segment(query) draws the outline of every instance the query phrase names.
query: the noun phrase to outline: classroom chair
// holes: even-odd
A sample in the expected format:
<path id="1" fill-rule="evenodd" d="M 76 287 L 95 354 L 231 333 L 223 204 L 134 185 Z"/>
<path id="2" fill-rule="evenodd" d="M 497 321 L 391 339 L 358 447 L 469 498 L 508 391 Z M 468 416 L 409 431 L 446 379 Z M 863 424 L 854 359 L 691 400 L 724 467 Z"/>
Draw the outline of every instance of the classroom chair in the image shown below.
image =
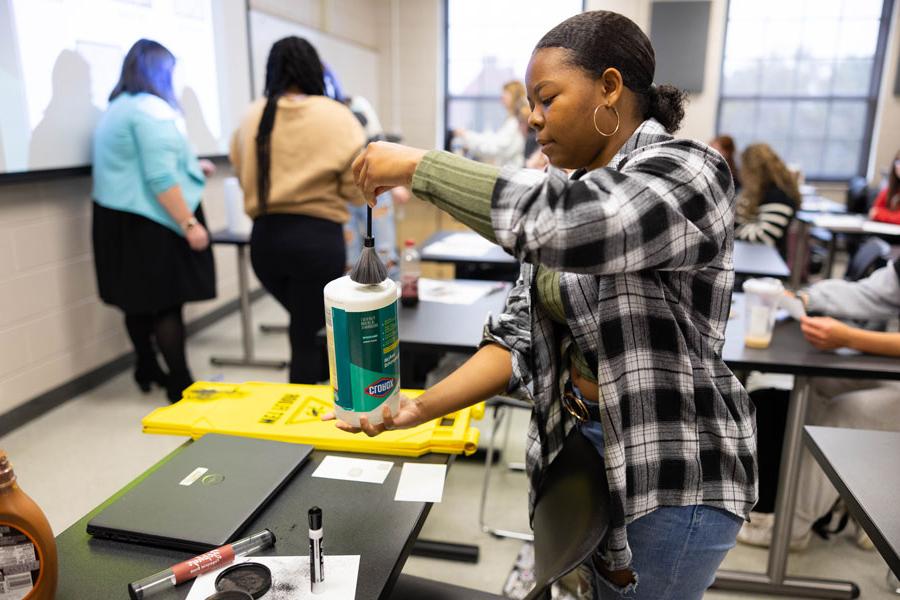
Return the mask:
<path id="1" fill-rule="evenodd" d="M 550 587 L 562 577 L 575 569 L 589 558 L 607 532 L 609 516 L 609 495 L 604 463 L 591 443 L 577 431 L 573 431 L 559 454 L 546 471 L 536 503 L 533 518 L 535 562 L 534 571 L 536 584 L 525 600 L 550 600 Z M 390 597 L 391 600 L 417 600 L 423 598 L 439 600 L 499 600 L 503 596 L 401 574 Z"/>
<path id="2" fill-rule="evenodd" d="M 876 270 L 886 265 L 890 259 L 891 255 L 891 246 L 885 240 L 875 237 L 871 237 L 862 243 L 853 255 L 848 264 L 844 279 L 851 281 L 858 281 L 870 275 Z"/>
<path id="3" fill-rule="evenodd" d="M 509 538 L 532 542 L 535 536 L 530 532 L 498 528 L 488 524 L 485 517 L 493 464 L 496 451 L 496 439 L 501 424 L 506 420 L 506 426 L 502 448 L 504 452 L 507 448 L 511 418 L 510 411 L 517 408 L 531 411 L 531 404 L 525 401 L 515 399 L 502 396 L 496 396 L 488 401 L 488 405 L 492 410 L 492 419 L 488 435 L 485 459 L 485 466 L 479 510 L 479 526 L 482 532 L 487 533 L 499 538 Z M 514 467 L 510 463 L 509 468 L 513 470 L 523 470 Z"/>

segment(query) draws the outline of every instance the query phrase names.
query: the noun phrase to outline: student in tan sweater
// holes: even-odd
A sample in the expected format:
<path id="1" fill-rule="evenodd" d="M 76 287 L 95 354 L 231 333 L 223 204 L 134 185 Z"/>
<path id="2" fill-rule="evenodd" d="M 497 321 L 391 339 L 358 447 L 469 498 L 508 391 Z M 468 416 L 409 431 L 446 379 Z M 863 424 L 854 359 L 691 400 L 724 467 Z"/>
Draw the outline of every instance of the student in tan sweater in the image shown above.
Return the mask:
<path id="1" fill-rule="evenodd" d="M 314 47 L 304 39 L 292 36 L 275 42 L 267 60 L 265 98 L 251 105 L 232 139 L 230 157 L 244 192 L 246 213 L 255 221 L 251 237 L 251 261 L 255 272 L 265 288 L 289 311 L 291 354 L 290 381 L 294 383 L 314 383 L 328 378 L 326 361 L 315 340 L 316 333 L 324 326 L 323 286 L 343 274 L 345 262 L 345 250 L 342 227 L 349 219 L 348 203 L 363 204 L 363 197 L 354 183 L 351 162 L 366 141 L 363 129 L 347 107 L 325 96 L 322 64 Z"/>

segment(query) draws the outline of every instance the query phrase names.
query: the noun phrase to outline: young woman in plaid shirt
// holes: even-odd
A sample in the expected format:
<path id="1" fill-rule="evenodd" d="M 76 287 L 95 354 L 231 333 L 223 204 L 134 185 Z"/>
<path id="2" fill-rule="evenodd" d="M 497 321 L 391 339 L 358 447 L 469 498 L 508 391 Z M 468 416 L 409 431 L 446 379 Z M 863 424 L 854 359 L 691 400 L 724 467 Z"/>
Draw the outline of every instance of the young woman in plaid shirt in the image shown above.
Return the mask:
<path id="1" fill-rule="evenodd" d="M 528 436 L 527 461 L 533 500 L 542 476 L 573 429 L 580 429 L 604 458 L 610 494 L 610 528 L 589 566 L 593 598 L 700 599 L 756 500 L 755 422 L 750 399 L 720 358 L 733 283 L 732 263 L 734 192 L 731 173 L 721 156 L 700 142 L 672 138 L 683 115 L 682 93 L 671 86 L 653 86 L 655 59 L 651 43 L 633 22 L 616 13 L 597 11 L 574 16 L 548 32 L 535 48 L 526 75 L 531 114 L 529 122 L 552 166 L 546 171 L 499 169 L 449 154 L 381 143 L 371 144 L 354 165 L 357 181 L 370 201 L 382 190 L 402 184 L 499 244 L 523 263 L 520 279 L 509 295 L 504 313 L 486 323 L 483 346 L 464 366 L 377 426 L 362 425 L 367 434 L 416 425 L 501 393 L 525 395 L 534 405 Z M 570 177 L 561 169 L 577 169 Z"/>

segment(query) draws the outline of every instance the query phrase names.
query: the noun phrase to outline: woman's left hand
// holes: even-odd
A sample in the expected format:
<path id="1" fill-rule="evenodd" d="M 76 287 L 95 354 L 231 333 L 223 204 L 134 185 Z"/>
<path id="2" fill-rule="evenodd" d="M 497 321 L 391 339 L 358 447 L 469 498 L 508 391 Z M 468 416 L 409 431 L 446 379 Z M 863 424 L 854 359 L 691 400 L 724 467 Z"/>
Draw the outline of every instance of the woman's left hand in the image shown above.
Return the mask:
<path id="1" fill-rule="evenodd" d="M 853 328 L 831 317 L 802 317 L 801 322 L 801 329 L 806 339 L 815 347 L 821 350 L 832 350 L 837 348 L 850 346 Z"/>
<path id="2" fill-rule="evenodd" d="M 321 417 L 322 421 L 334 420 L 337 428 L 350 433 L 356 433 L 363 432 L 370 437 L 377 436 L 385 431 L 399 429 L 406 429 L 418 426 L 434 418 L 428 415 L 423 403 L 419 398 L 410 398 L 401 394 L 397 415 L 392 415 L 389 406 L 384 406 L 382 410 L 383 423 L 376 425 L 370 424 L 366 417 L 360 417 L 360 426 L 356 427 L 336 419 L 334 411 L 329 412 Z"/>
<path id="3" fill-rule="evenodd" d="M 216 172 L 216 168 L 215 164 L 211 161 L 207 159 L 201 159 L 197 161 L 205 177 L 209 178 Z"/>
<path id="4" fill-rule="evenodd" d="M 375 198 L 385 191 L 398 186 L 409 186 L 412 181 L 413 174 L 426 151 L 393 143 L 379 141 L 371 143 L 357 156 L 352 165 L 356 184 L 362 191 L 367 201 L 371 206 L 375 206 Z"/>

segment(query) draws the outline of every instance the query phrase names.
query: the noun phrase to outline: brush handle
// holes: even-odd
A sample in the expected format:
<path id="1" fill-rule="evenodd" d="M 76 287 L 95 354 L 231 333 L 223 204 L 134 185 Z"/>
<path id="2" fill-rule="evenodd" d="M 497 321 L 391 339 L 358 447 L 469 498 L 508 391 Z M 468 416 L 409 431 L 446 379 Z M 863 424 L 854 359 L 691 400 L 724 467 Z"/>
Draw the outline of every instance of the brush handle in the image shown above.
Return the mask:
<path id="1" fill-rule="evenodd" d="M 367 204 L 367 237 L 372 238 L 372 206 Z"/>

